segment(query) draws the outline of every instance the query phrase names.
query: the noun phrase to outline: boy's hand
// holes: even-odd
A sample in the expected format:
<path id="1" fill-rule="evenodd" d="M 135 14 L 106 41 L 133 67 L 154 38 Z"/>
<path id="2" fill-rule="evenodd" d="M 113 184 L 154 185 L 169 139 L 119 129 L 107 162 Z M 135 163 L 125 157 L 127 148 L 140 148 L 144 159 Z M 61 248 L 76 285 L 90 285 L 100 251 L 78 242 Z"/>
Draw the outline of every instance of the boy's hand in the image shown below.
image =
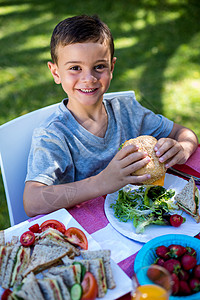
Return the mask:
<path id="1" fill-rule="evenodd" d="M 171 167 L 176 164 L 182 164 L 186 162 L 189 156 L 184 149 L 181 144 L 177 141 L 173 139 L 169 138 L 160 138 L 155 147 L 156 154 L 159 158 L 160 162 L 165 163 L 165 167 L 167 168 Z"/>
<path id="2" fill-rule="evenodd" d="M 139 149 L 134 145 L 129 145 L 120 150 L 114 157 L 106 168 L 99 174 L 101 177 L 101 185 L 106 192 L 106 193 L 110 193 L 114 192 L 128 184 L 140 184 L 144 181 L 150 178 L 150 175 L 146 174 L 141 176 L 137 176 L 131 175 L 132 173 L 146 165 L 150 160 L 147 153 L 136 151 Z"/>

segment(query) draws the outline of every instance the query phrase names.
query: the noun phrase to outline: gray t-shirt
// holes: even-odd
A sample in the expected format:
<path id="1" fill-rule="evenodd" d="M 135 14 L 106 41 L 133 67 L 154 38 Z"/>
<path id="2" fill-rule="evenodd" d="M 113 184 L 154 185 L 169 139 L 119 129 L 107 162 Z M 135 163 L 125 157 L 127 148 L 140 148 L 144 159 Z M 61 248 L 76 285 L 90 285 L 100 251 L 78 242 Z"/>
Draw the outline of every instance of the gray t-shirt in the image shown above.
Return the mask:
<path id="1" fill-rule="evenodd" d="M 170 134 L 174 123 L 161 115 L 156 115 L 151 111 L 141 106 L 134 97 L 126 96 L 120 96 L 103 100 L 108 117 L 108 124 L 105 136 L 103 138 L 95 136 L 78 123 L 66 106 L 67 99 L 63 100 L 55 112 L 36 129 L 34 130 L 28 164 L 28 169 L 26 181 L 37 181 L 48 185 L 65 183 L 77 181 L 98 174 L 106 167 L 117 152 L 121 144 L 126 140 L 142 135 L 151 135 L 157 138 L 166 137 Z"/>

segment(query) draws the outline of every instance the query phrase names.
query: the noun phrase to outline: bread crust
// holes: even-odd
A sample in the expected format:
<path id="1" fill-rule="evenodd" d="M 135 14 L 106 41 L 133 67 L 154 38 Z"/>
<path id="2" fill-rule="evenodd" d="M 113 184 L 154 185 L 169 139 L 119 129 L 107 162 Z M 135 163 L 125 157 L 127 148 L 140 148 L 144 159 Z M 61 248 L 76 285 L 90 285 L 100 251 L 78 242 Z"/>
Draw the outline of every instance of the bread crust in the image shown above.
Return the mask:
<path id="1" fill-rule="evenodd" d="M 149 157 L 150 157 L 150 162 L 140 169 L 131 174 L 134 175 L 138 175 L 151 174 L 151 178 L 143 182 L 143 184 L 151 184 L 155 181 L 159 179 L 163 176 L 164 176 L 166 172 L 166 167 L 165 169 L 164 163 L 159 162 L 159 158 L 156 156 L 154 148 L 157 142 L 157 140 L 155 137 L 147 135 L 141 135 L 143 136 L 139 136 L 136 138 L 127 140 L 123 145 L 122 148 L 126 146 L 131 145 L 133 144 L 139 146 L 138 150 L 139 152 L 144 151 L 142 152 L 147 152 Z"/>

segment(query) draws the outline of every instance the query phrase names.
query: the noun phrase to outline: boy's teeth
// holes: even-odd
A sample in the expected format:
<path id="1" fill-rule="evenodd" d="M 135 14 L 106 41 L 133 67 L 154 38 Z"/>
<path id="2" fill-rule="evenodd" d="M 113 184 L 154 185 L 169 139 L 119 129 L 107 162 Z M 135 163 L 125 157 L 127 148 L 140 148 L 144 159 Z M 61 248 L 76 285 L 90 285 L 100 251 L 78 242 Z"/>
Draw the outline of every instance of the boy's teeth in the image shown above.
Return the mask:
<path id="1" fill-rule="evenodd" d="M 92 92 L 96 89 L 81 89 L 81 91 L 86 92 L 90 93 L 88 92 Z"/>

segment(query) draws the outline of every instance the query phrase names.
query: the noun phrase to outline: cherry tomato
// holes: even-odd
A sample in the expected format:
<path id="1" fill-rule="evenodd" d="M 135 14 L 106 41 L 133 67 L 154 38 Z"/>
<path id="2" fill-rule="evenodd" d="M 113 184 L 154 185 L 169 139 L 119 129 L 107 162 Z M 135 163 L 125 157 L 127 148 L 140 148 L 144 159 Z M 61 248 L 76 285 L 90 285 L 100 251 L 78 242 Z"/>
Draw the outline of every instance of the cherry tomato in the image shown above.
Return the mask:
<path id="1" fill-rule="evenodd" d="M 170 216 L 170 224 L 175 227 L 179 227 L 183 222 L 184 220 L 182 216 L 177 214 L 174 214 Z"/>
<path id="2" fill-rule="evenodd" d="M 53 220 L 47 220 L 43 222 L 40 226 L 41 230 L 44 231 L 48 228 L 50 227 L 55 229 L 58 230 L 63 233 L 64 232 L 66 231 L 65 225 L 59 221 L 57 220 L 51 219 Z"/>
<path id="3" fill-rule="evenodd" d="M 87 272 L 86 272 L 82 282 L 81 285 L 83 290 L 83 294 L 82 295 L 81 300 L 93 300 L 97 298 L 98 292 L 98 286 L 96 280 L 92 274 L 93 273 Z"/>
<path id="4" fill-rule="evenodd" d="M 5 289 L 7 290 L 4 290 L 3 294 L 1 296 L 1 300 L 7 300 L 9 296 L 10 294 L 11 296 L 12 291 L 9 289 Z"/>
<path id="5" fill-rule="evenodd" d="M 68 241 L 73 244 L 76 245 L 80 246 L 82 249 L 87 250 L 88 248 L 88 241 L 86 236 L 83 231 L 79 229 L 74 227 L 69 227 L 65 232 L 65 236 L 66 236 Z"/>
<path id="6" fill-rule="evenodd" d="M 35 234 L 31 231 L 27 231 L 23 233 L 20 238 L 20 241 L 23 246 L 28 246 L 26 247 L 33 245 L 35 241 Z"/>
<path id="7" fill-rule="evenodd" d="M 38 233 L 39 231 L 39 224 L 36 224 L 32 225 L 30 228 L 29 226 L 29 230 L 33 232 L 34 233 Z"/>

